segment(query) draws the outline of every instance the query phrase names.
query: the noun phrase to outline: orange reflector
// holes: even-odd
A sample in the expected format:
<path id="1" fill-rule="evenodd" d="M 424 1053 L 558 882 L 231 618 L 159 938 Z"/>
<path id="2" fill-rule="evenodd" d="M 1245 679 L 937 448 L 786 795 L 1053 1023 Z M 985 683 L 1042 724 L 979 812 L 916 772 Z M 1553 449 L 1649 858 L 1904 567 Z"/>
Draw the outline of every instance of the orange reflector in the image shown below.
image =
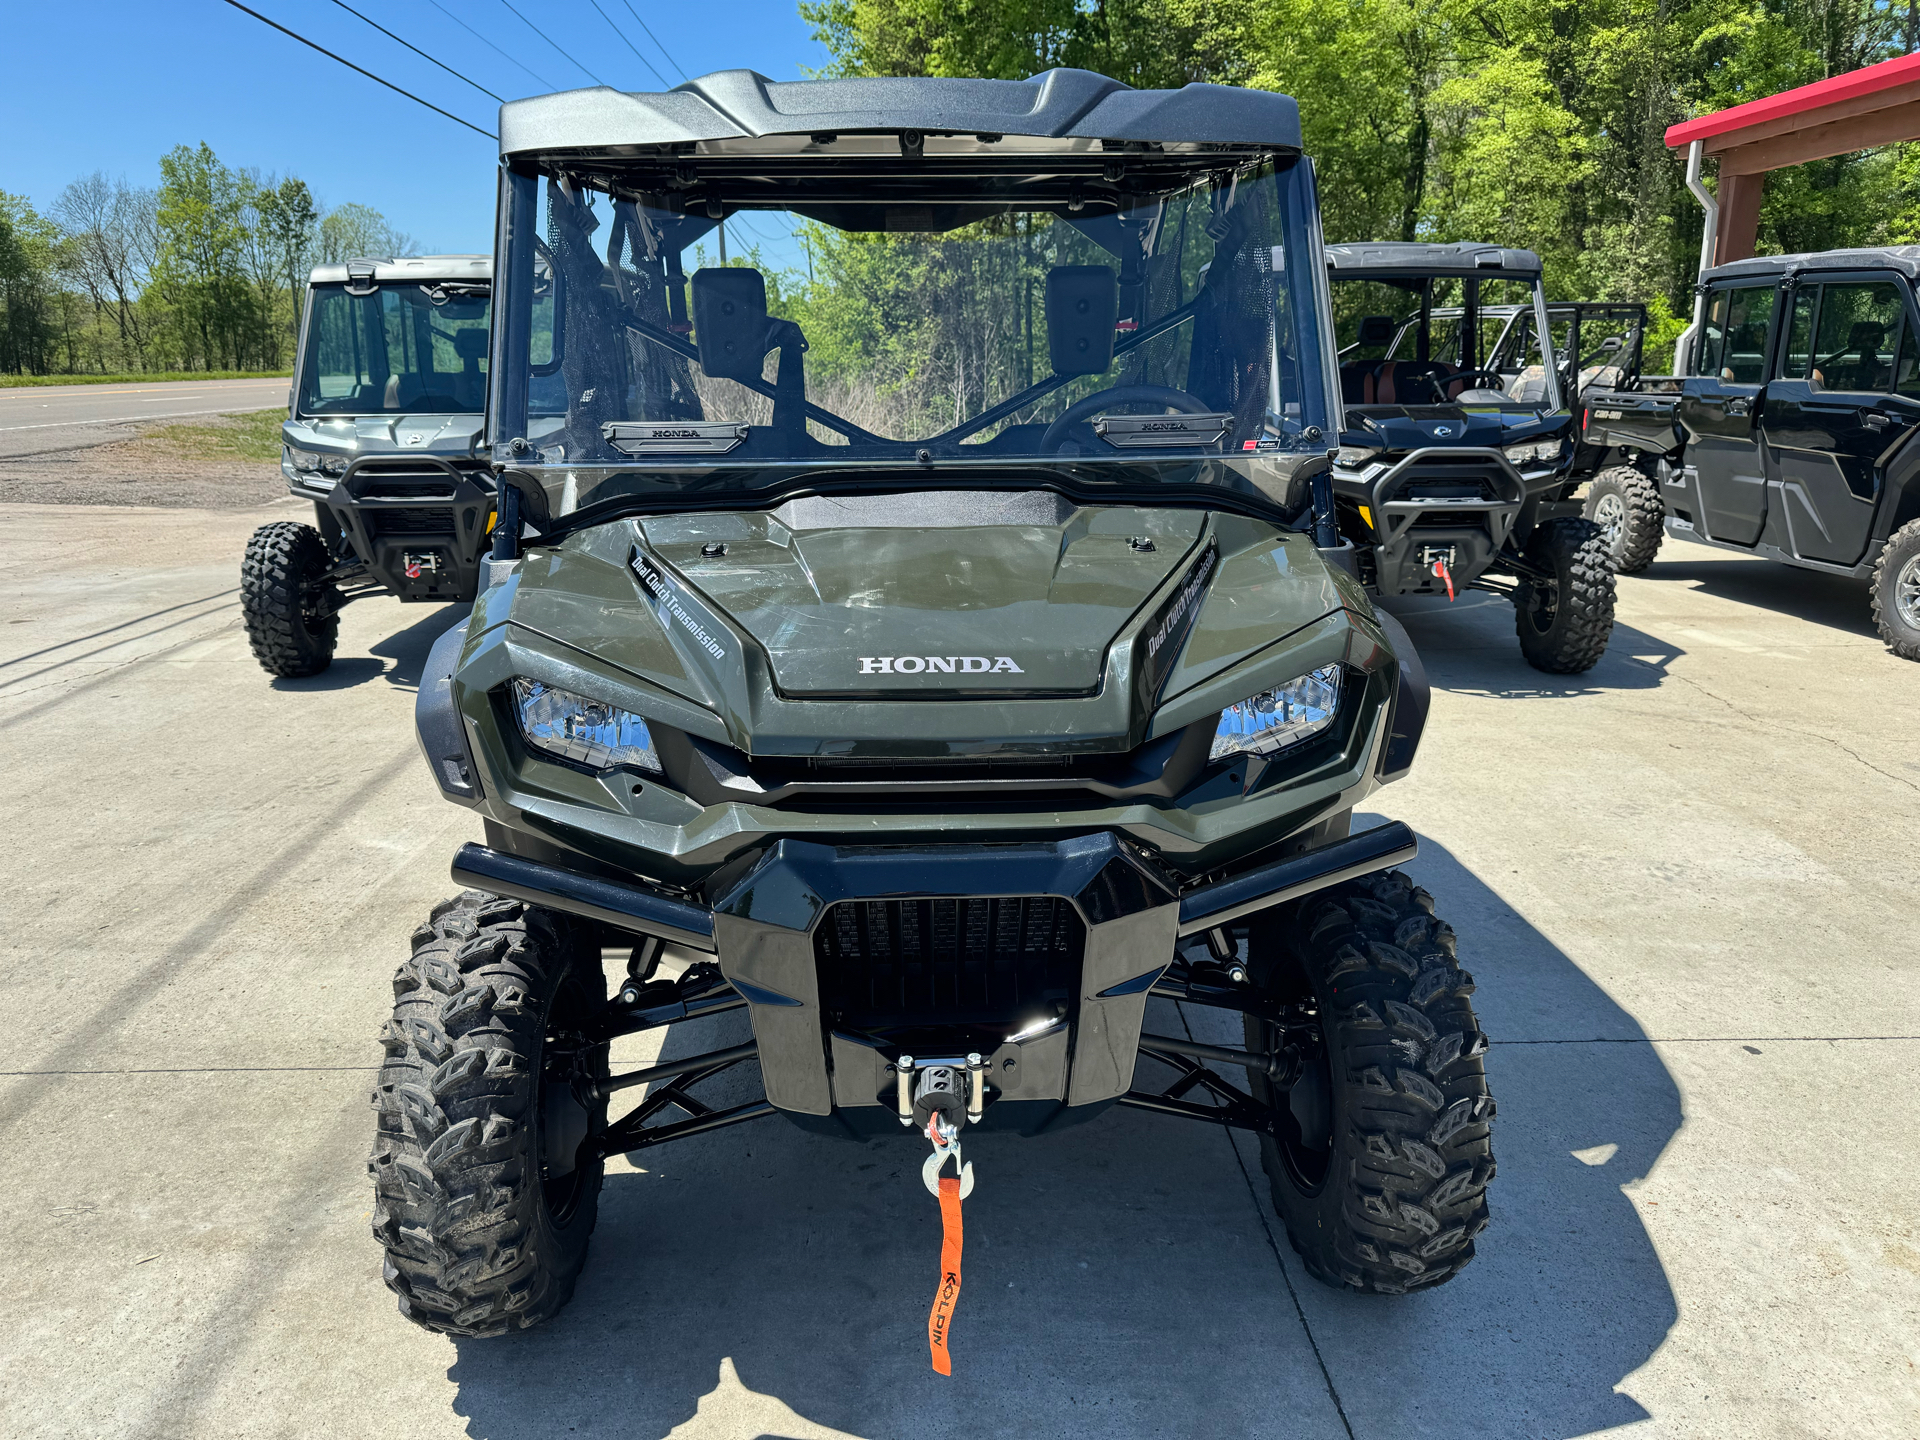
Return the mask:
<path id="1" fill-rule="evenodd" d="M 961 1265 L 963 1241 L 960 1183 L 959 1178 L 942 1176 L 939 1182 L 939 1198 L 943 1227 L 940 1283 L 928 1320 L 928 1332 L 933 1370 L 942 1375 L 951 1375 L 951 1363 L 948 1346 L 951 1323 L 961 1285 Z"/>
<path id="2" fill-rule="evenodd" d="M 1358 507 L 1362 522 L 1371 530 L 1373 529 L 1370 508 L 1364 504 Z"/>

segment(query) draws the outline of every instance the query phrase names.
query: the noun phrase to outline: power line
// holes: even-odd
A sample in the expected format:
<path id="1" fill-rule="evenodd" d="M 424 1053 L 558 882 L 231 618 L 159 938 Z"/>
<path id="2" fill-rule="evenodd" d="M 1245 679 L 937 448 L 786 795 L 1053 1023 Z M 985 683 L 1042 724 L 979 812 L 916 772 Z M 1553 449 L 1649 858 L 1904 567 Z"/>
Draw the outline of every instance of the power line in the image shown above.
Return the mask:
<path id="1" fill-rule="evenodd" d="M 635 10 L 630 0 L 622 0 L 630 13 L 643 30 L 660 50 L 663 55 L 680 75 L 684 81 L 688 78 L 685 69 L 666 51 L 664 46 Z"/>
<path id="2" fill-rule="evenodd" d="M 563 57 L 587 74 L 597 83 L 604 86 L 606 82 L 564 50 L 507 0 L 500 0 L 504 7 L 508 9 L 541 39 Z"/>
<path id="3" fill-rule="evenodd" d="M 558 90 L 558 86 L 533 71 L 517 58 L 507 52 L 441 5 L 438 0 L 428 0 L 434 7 L 483 43 L 532 77 L 549 91 Z"/>
<path id="4" fill-rule="evenodd" d="M 589 0 L 589 2 L 635 55 L 660 81 L 665 86 L 670 86 L 671 82 L 646 58 L 618 28 L 596 0 Z"/>
<path id="5" fill-rule="evenodd" d="M 395 34 L 341 0 L 332 0 L 336 5 L 428 61 L 498 102 L 504 103 L 503 98 Z"/>
<path id="6" fill-rule="evenodd" d="M 230 5 L 303 44 L 387 88 L 492 141 L 498 142 L 498 136 L 464 120 L 380 77 L 261 14 L 236 0 L 224 0 Z"/>

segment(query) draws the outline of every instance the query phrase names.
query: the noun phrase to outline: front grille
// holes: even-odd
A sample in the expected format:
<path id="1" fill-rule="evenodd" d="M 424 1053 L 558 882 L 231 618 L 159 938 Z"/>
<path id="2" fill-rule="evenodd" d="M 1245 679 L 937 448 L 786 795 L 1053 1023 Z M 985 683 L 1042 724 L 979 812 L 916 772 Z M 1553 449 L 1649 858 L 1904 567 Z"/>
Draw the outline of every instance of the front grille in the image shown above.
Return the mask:
<path id="1" fill-rule="evenodd" d="M 456 532 L 455 518 L 451 507 L 421 507 L 383 506 L 366 511 L 367 524 L 373 534 L 383 536 L 453 536 Z"/>
<path id="2" fill-rule="evenodd" d="M 360 484 L 358 492 L 362 499 L 388 500 L 413 499 L 431 500 L 438 499 L 452 500 L 457 484 L 442 472 L 436 472 L 413 478 L 381 479 Z"/>
<path id="3" fill-rule="evenodd" d="M 858 1028 L 920 1024 L 976 1024 L 1025 1022 L 1068 1006 L 1078 977 L 1086 928 L 1071 905 L 1055 897 L 1034 897 L 848 901 L 830 907 L 814 930 L 822 1006 L 834 1024 Z"/>

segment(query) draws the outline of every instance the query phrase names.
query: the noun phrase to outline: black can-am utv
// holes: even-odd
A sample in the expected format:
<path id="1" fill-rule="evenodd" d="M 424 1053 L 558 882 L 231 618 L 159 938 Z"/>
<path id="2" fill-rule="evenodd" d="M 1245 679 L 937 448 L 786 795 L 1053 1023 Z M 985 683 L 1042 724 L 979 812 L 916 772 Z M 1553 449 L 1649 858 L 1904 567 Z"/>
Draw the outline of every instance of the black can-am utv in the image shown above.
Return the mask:
<path id="1" fill-rule="evenodd" d="M 258 530 L 248 543 L 242 567 L 241 610 L 252 651 L 265 671 L 283 677 L 309 676 L 328 668 L 337 643 L 339 611 L 356 597 L 387 593 L 409 602 L 442 603 L 473 600 L 494 514 L 492 470 L 475 452 L 485 405 L 492 265 L 488 255 L 355 260 L 312 270 L 283 442 L 282 468 L 294 497 L 313 503 L 316 525 L 277 521 Z"/>
<path id="2" fill-rule="evenodd" d="M 1281 1217 L 1313 1274 L 1359 1292 L 1399 1292 L 1446 1280 L 1472 1257 L 1493 1166 L 1481 1036 L 1451 930 L 1395 866 L 1416 853 L 1405 824 L 1349 834 L 1352 808 L 1412 764 L 1428 695 L 1413 649 L 1344 568 L 1326 478 L 1339 404 L 1316 195 L 1292 100 L 1205 85 L 1145 93 L 1088 72 L 1055 71 L 1026 82 L 890 79 L 779 84 L 729 71 L 660 95 L 588 91 L 505 106 L 489 434 L 503 509 L 487 589 L 429 659 L 416 717 L 440 790 L 485 825 L 453 863 L 468 891 L 434 909 L 400 972 L 378 1085 L 374 1228 L 404 1313 L 437 1331 L 490 1335 L 553 1315 L 582 1267 L 606 1159 L 774 1114 L 821 1133 L 919 1149 L 945 1212 L 973 1181 L 958 1157 L 964 1127 L 1042 1135 L 1121 1105 L 1257 1133 Z M 610 1075 L 610 1040 L 735 1007 L 751 1018 L 752 1042 Z M 1225 1010 L 1243 1022 L 1243 1046 L 1142 1030 L 1150 995 Z M 765 1098 L 715 1109 L 699 1083 L 754 1060 Z M 741 235 L 796 236 L 789 259 L 740 257 Z M 720 226 L 734 224 L 734 265 L 718 265 Z M 626 964 L 610 999 L 602 958 Z"/>
<path id="3" fill-rule="evenodd" d="M 1345 419 L 1333 480 L 1343 533 L 1358 546 L 1361 579 L 1378 595 L 1455 594 L 1469 588 L 1491 591 L 1514 602 L 1519 646 L 1530 665 L 1553 673 L 1580 673 L 1596 665 L 1614 625 L 1614 581 L 1598 529 L 1571 498 L 1572 419 L 1565 397 L 1565 365 L 1541 339 L 1552 334 L 1538 259 L 1532 252 L 1462 241 L 1454 244 L 1353 244 L 1328 247 Z"/>

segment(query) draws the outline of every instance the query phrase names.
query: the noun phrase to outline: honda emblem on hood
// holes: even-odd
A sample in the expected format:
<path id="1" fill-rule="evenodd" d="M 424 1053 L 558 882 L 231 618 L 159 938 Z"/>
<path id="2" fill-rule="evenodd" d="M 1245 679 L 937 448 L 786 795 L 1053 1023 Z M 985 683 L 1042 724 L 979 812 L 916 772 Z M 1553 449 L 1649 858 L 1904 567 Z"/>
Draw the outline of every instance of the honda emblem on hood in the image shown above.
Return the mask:
<path id="1" fill-rule="evenodd" d="M 1023 669 L 1009 657 L 957 656 L 860 656 L 860 674 L 920 674 L 924 673 L 969 674 L 1002 673 L 1024 674 Z"/>

